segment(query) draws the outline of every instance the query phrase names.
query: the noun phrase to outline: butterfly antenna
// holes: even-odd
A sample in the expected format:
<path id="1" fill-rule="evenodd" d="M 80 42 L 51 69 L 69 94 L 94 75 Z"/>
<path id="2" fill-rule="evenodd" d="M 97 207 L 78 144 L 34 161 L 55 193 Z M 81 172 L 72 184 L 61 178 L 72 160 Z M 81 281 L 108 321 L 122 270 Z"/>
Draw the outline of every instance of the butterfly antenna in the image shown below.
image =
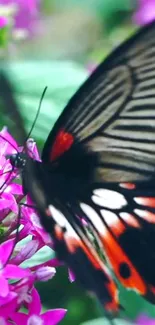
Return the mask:
<path id="1" fill-rule="evenodd" d="M 48 87 L 46 86 L 44 89 L 40 99 L 38 109 L 34 120 L 30 130 L 26 138 L 25 144 L 26 143 L 31 134 L 35 124 L 39 115 L 41 108 L 42 102 Z"/>

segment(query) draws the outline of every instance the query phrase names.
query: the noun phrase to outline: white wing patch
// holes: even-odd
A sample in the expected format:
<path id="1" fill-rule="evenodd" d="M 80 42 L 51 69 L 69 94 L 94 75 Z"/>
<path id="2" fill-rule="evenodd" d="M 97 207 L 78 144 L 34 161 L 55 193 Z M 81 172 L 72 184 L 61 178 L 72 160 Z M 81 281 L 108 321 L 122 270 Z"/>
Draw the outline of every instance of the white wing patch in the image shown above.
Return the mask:
<path id="1" fill-rule="evenodd" d="M 141 218 L 142 218 L 147 221 L 153 223 L 155 223 L 155 214 L 149 211 L 140 209 L 135 209 L 134 212 Z"/>
<path id="2" fill-rule="evenodd" d="M 101 213 L 103 217 L 103 218 L 108 226 L 115 226 L 118 222 L 118 218 L 116 214 L 110 211 L 108 211 L 104 209 L 103 210 L 102 208 Z"/>
<path id="3" fill-rule="evenodd" d="M 102 220 L 95 210 L 90 206 L 84 203 L 81 203 L 80 206 L 81 208 L 84 212 L 88 218 L 92 223 L 94 225 L 95 229 L 101 233 L 105 234 L 106 230 L 106 229 L 104 225 Z"/>
<path id="4" fill-rule="evenodd" d="M 94 195 L 92 195 L 92 199 L 94 203 L 102 207 L 105 207 L 111 209 L 120 209 L 126 205 L 127 205 L 127 202 L 124 196 L 121 194 L 117 192 L 111 190 L 103 189 L 96 189 L 93 191 Z"/>
<path id="5" fill-rule="evenodd" d="M 79 239 L 79 238 L 72 226 L 70 224 L 62 213 L 52 205 L 50 205 L 49 208 L 52 217 L 55 221 L 61 228 L 65 228 L 66 229 L 65 234 L 65 236 L 72 237 L 77 238 L 75 239 Z"/>

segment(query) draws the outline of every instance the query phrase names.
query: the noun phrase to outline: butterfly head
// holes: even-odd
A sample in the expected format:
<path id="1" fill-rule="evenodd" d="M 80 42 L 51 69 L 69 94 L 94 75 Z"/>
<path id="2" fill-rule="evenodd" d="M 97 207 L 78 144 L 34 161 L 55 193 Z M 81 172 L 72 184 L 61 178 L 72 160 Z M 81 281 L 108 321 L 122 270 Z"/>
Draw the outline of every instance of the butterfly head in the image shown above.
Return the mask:
<path id="1" fill-rule="evenodd" d="M 9 157 L 11 165 L 13 165 L 11 166 L 22 170 L 24 167 L 26 163 L 26 154 L 22 152 L 20 153 L 14 154 Z"/>

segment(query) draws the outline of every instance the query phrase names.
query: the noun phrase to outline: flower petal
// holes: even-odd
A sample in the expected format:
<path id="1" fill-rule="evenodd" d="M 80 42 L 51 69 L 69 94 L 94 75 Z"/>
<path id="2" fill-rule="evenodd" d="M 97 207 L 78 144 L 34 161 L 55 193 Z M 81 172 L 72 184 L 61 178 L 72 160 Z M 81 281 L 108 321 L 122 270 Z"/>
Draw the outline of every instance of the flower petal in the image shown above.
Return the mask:
<path id="1" fill-rule="evenodd" d="M 1 137 L 1 142 L 5 142 L 3 143 L 7 145 L 6 151 L 5 149 L 5 154 L 13 154 L 18 152 L 18 147 L 16 142 L 7 130 L 7 129 L 5 126 L 0 133 L 0 135 L 2 135 L 5 139 L 4 141 Z"/>
<path id="2" fill-rule="evenodd" d="M 3 274 L 6 278 L 11 279 L 19 279 L 25 277 L 29 277 L 31 273 L 30 272 L 28 269 L 23 269 L 18 266 L 9 264 L 7 266 L 6 264 L 5 270 L 4 268 Z"/>
<path id="3" fill-rule="evenodd" d="M 69 280 L 71 283 L 75 281 L 75 275 L 71 269 L 68 269 Z"/>
<path id="4" fill-rule="evenodd" d="M 21 325 L 21 324 L 23 325 L 27 325 L 28 315 L 20 312 L 15 312 L 16 313 L 12 313 L 10 316 L 11 320 L 14 322 L 15 322 L 16 325 Z"/>
<path id="5" fill-rule="evenodd" d="M 45 325 L 47 324 L 43 324 L 43 321 L 41 317 L 37 315 L 33 315 L 29 316 L 29 317 L 27 325 Z"/>
<path id="6" fill-rule="evenodd" d="M 40 315 L 41 309 L 41 302 L 40 297 L 36 289 L 34 287 L 32 290 L 32 300 L 31 305 L 30 303 L 28 310 L 29 308 L 29 315 L 34 315 L 32 314 L 39 315 Z"/>
<path id="7" fill-rule="evenodd" d="M 18 214 L 18 205 L 13 195 L 10 193 L 3 192 L 2 197 L 4 197 L 2 198 L 11 202 L 10 207 L 11 210 L 16 214 Z"/>
<path id="8" fill-rule="evenodd" d="M 29 241 L 23 248 L 22 246 L 19 252 L 13 259 L 13 263 L 16 264 L 20 264 L 24 261 L 32 257 L 36 252 L 39 246 L 39 242 L 37 240 L 33 240 Z"/>
<path id="9" fill-rule="evenodd" d="M 2 297 L 6 297 L 9 293 L 9 288 L 8 281 L 4 278 L 6 277 L 0 276 L 0 288 L 1 288 L 0 292 L 0 296 Z"/>
<path id="10" fill-rule="evenodd" d="M 8 21 L 6 17 L 2 16 L 0 16 L 0 28 L 3 28 L 7 25 Z"/>
<path id="11" fill-rule="evenodd" d="M 0 199 L 0 210 L 5 210 L 3 209 L 11 208 L 9 207 L 13 204 L 12 203 L 11 201 L 4 198 L 3 199 L 3 194 L 5 193 L 3 193 L 1 198 Z"/>
<path id="12" fill-rule="evenodd" d="M 5 242 L 0 245 L 0 263 L 1 265 L 5 265 L 8 260 L 9 259 L 14 247 L 14 240 L 9 240 Z"/>
<path id="13" fill-rule="evenodd" d="M 5 297 L 0 297 L 0 316 L 3 316 L 7 318 L 11 313 L 15 311 L 17 304 L 17 294 L 13 292 L 9 292 L 9 294 Z"/>
<path id="14" fill-rule="evenodd" d="M 36 143 L 33 139 L 28 139 L 27 144 L 27 146 L 29 151 L 30 157 L 38 161 L 42 161 L 40 159 L 40 156 L 37 148 Z"/>
<path id="15" fill-rule="evenodd" d="M 21 189 L 23 189 L 22 185 L 13 183 L 11 184 L 9 184 L 6 189 L 5 192 L 7 193 L 11 193 L 12 194 L 13 193 L 15 195 L 23 195 L 23 190 Z"/>
<path id="16" fill-rule="evenodd" d="M 49 310 L 41 315 L 43 320 L 44 320 L 44 324 L 49 325 L 55 325 L 57 324 L 65 317 L 67 310 L 63 309 L 56 309 L 52 310 Z"/>
<path id="17" fill-rule="evenodd" d="M 56 272 L 55 268 L 47 266 L 44 266 L 40 267 L 36 270 L 35 274 L 36 278 L 36 281 L 47 281 L 51 279 L 55 274 Z"/>

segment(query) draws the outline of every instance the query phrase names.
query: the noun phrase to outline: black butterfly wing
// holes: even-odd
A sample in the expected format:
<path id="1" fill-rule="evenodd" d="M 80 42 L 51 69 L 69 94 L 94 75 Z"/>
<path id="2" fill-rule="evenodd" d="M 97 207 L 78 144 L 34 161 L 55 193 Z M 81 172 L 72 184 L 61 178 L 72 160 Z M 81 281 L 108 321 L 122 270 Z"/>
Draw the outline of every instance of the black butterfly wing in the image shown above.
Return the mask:
<path id="1" fill-rule="evenodd" d="M 138 33 L 115 50 L 96 70 L 73 97 L 71 99 L 56 123 L 48 138 L 44 148 L 42 156 L 43 162 L 56 161 L 60 169 L 71 172 L 79 177 L 77 169 L 73 165 L 80 166 L 80 171 L 82 178 L 90 166 L 91 175 L 88 173 L 87 177 L 95 182 L 103 180 L 108 182 L 133 181 L 147 179 L 154 175 L 155 167 L 155 66 L 155 21 L 149 25 L 141 29 Z"/>
<path id="2" fill-rule="evenodd" d="M 134 289 L 149 300 L 155 303 L 155 285 L 154 281 L 155 265 L 154 239 L 155 229 L 154 225 L 155 217 L 155 206 L 151 207 L 155 199 L 155 192 L 153 184 L 155 165 L 155 46 L 155 22 L 139 31 L 136 35 L 113 52 L 96 70 L 70 101 L 55 125 L 48 138 L 43 151 L 43 162 L 55 165 L 57 171 L 67 174 L 69 178 L 75 178 L 75 183 L 71 186 L 70 201 L 74 214 L 85 218 L 89 222 L 101 245 L 117 277 L 125 287 Z M 99 200 L 101 205 L 93 201 L 95 191 L 102 193 L 109 190 L 109 198 L 103 199 L 102 194 Z M 119 208 L 113 209 L 113 200 L 117 202 L 119 195 L 123 196 L 125 204 Z M 135 200 L 136 196 L 144 198 L 137 207 Z M 120 182 L 131 182 L 124 184 L 124 188 L 120 186 Z M 148 203 L 146 208 L 144 201 Z M 72 195 L 76 188 L 76 193 Z"/>
<path id="3" fill-rule="evenodd" d="M 76 232 L 89 251 L 94 251 L 92 245 L 86 235 L 83 227 L 79 222 L 77 216 L 85 217 L 92 227 L 93 232 L 104 249 L 108 260 L 116 275 L 126 287 L 133 288 L 150 300 L 154 301 L 154 285 L 151 275 L 146 272 L 145 262 L 154 263 L 154 253 L 149 240 L 149 233 L 154 234 L 154 227 L 147 214 L 147 220 L 140 221 L 141 216 L 137 215 L 133 209 L 133 190 L 128 205 L 125 205 L 124 210 L 114 212 L 112 208 L 112 200 L 107 213 L 114 213 L 118 221 L 114 230 L 112 225 L 107 225 L 105 211 L 102 217 L 98 204 L 93 205 L 92 195 L 94 190 L 103 189 L 107 190 L 110 185 L 112 190 L 115 185 L 108 182 L 117 182 L 117 186 L 123 181 L 143 181 L 154 177 L 154 94 L 154 55 L 155 49 L 154 45 L 155 23 L 153 23 L 143 29 L 135 36 L 120 47 L 102 64 L 71 100 L 65 109 L 48 138 L 43 151 L 43 164 L 53 166 L 56 174 L 65 176 L 67 182 L 71 184 L 69 206 L 74 213 L 72 218 L 67 214 L 66 219 Z M 42 221 L 48 232 L 50 224 L 52 233 L 54 228 L 54 219 L 59 226 L 59 221 L 47 210 L 41 208 L 40 192 L 35 184 L 37 179 L 34 172 L 31 174 L 32 167 L 30 163 L 27 174 L 33 176 L 28 179 L 30 193 L 39 209 L 44 212 Z M 58 238 L 58 233 L 54 233 L 55 238 L 58 242 L 57 250 L 61 253 L 62 247 L 67 247 L 68 257 L 64 256 L 68 262 L 71 256 L 62 229 L 58 229 L 61 236 Z M 50 195 L 48 182 L 43 186 L 43 177 L 40 173 L 41 186 L 40 187 L 44 200 Z M 129 222 L 124 222 L 125 215 L 120 217 L 119 213 L 127 213 L 130 211 L 139 222 L 137 229 L 131 215 Z M 86 204 L 97 212 L 98 219 L 92 219 L 90 210 L 86 212 L 81 204 Z M 140 240 L 136 255 L 134 252 L 136 233 Z M 137 259 L 137 254 L 142 250 L 145 244 L 145 252 L 142 263 L 141 258 Z M 133 235 L 134 241 L 127 245 L 129 235 Z M 67 198 L 65 204 L 59 208 L 63 214 L 63 209 L 68 206 Z M 108 290 L 106 297 L 117 296 Z M 124 279 L 130 272 L 135 272 L 128 280 Z M 102 225 L 108 232 L 106 241 Z M 128 200 L 129 194 L 125 192 L 124 197 Z M 79 261 L 79 255 L 74 254 L 75 259 Z M 152 201 L 155 196 L 154 190 L 152 190 Z M 147 252 L 150 248 L 149 258 L 147 260 Z M 99 219 L 102 226 L 100 233 L 99 224 Z M 106 272 L 103 267 L 102 271 L 105 277 Z M 116 192 L 120 193 L 120 188 L 116 188 Z M 94 292 L 99 297 L 98 289 Z M 145 191 L 144 199 L 148 198 Z M 88 287 L 93 286 L 86 282 Z M 87 201 L 85 193 L 89 196 Z M 142 207 L 143 214 L 146 209 Z M 60 238 L 62 245 L 60 251 Z M 98 221 L 94 226 L 94 220 Z M 121 229 L 121 223 L 125 225 Z M 86 252 L 82 246 L 82 252 Z M 33 180 L 32 185 L 29 179 Z M 75 260 L 72 266 L 74 268 Z M 139 264 L 135 263 L 136 259 Z M 65 197 L 66 193 L 63 191 Z"/>
<path id="4" fill-rule="evenodd" d="M 150 302 L 155 303 L 155 279 L 154 277 L 155 271 L 155 197 L 154 182 L 138 184 L 124 183 L 116 184 L 106 183 L 104 188 L 103 183 L 99 184 L 94 184 L 92 188 L 87 188 L 78 200 L 70 202 L 74 216 L 80 216 L 90 227 L 91 231 L 99 244 L 100 250 L 104 252 L 107 262 L 111 267 L 117 278 L 127 288 L 132 289 L 146 298 Z"/>
<path id="5" fill-rule="evenodd" d="M 96 250 L 90 237 L 81 223 L 73 214 L 69 204 L 68 204 L 55 195 L 50 195 L 48 182 L 53 179 L 49 173 L 45 172 L 43 180 L 43 167 L 42 163 L 36 162 L 28 159 L 24 170 L 24 174 L 26 186 L 29 190 L 29 194 L 35 203 L 43 225 L 52 238 L 54 243 L 54 247 L 58 257 L 62 261 L 63 261 L 69 266 L 76 276 L 77 281 L 82 285 L 84 289 L 96 296 L 107 312 L 117 313 L 119 310 L 118 292 L 117 287 L 107 267 Z"/>
<path id="6" fill-rule="evenodd" d="M 22 172 L 22 176 L 24 191 L 26 189 L 36 205 L 42 223 L 46 230 L 52 237 L 52 238 L 58 258 L 63 261 L 73 270 L 77 280 L 89 292 L 95 295 L 99 300 L 107 312 L 118 312 L 119 308 L 118 293 L 116 285 L 111 276 L 108 269 L 95 249 L 84 227 L 81 227 L 81 223 L 73 216 L 66 205 L 61 202 L 54 190 L 52 198 L 49 186 L 52 175 L 48 171 L 44 169 L 44 165 L 40 162 L 34 161 L 28 156 L 28 151 L 25 145 L 25 151 L 27 156 L 25 166 Z M 12 86 L 8 78 L 2 70 L 0 76 L 0 100 L 2 100 L 5 108 L 5 112 L 11 117 L 13 123 L 18 129 L 18 133 L 19 137 L 23 143 L 27 137 L 25 130 L 23 121 L 20 115 L 18 106 L 14 99 Z"/>

